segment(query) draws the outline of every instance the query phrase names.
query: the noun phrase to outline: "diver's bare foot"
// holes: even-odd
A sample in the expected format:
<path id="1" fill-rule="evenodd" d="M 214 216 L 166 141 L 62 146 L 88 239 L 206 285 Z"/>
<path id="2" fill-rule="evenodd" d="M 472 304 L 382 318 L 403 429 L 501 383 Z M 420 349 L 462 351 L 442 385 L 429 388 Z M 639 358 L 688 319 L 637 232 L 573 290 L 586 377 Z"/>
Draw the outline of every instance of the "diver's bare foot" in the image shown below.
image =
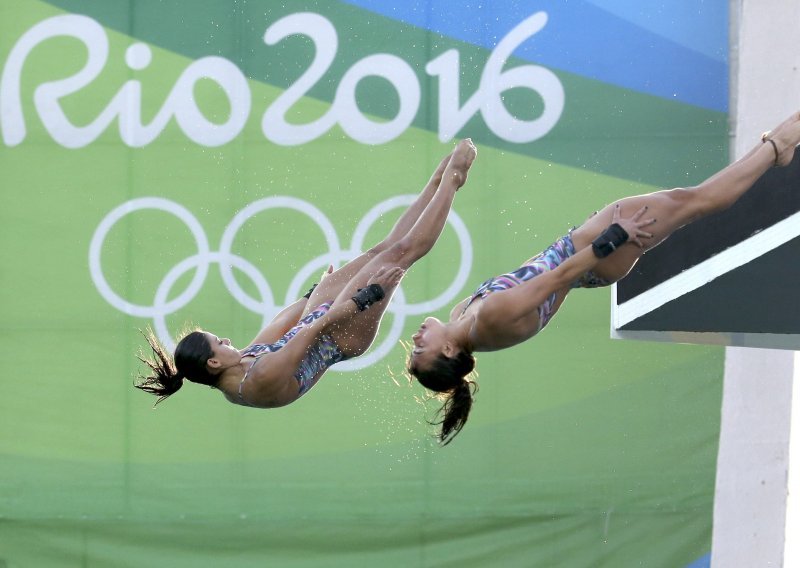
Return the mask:
<path id="1" fill-rule="evenodd" d="M 763 134 L 762 141 L 770 146 L 774 143 L 774 150 L 776 154 L 775 164 L 779 166 L 786 166 L 790 164 L 794 155 L 795 149 L 800 143 L 800 112 L 796 112 L 774 129 Z"/>
<path id="2" fill-rule="evenodd" d="M 459 142 L 451 156 L 444 173 L 443 180 L 449 180 L 454 182 L 457 190 L 466 183 L 468 172 L 477 154 L 477 150 L 469 137 Z"/>

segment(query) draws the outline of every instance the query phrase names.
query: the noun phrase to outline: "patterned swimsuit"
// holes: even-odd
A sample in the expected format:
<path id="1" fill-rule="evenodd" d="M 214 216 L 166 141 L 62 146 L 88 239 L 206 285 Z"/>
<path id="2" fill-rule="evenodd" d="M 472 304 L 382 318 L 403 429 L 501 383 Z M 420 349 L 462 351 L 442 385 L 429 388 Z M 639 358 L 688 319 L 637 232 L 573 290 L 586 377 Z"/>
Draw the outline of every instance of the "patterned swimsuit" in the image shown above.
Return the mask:
<path id="1" fill-rule="evenodd" d="M 331 337 L 323 334 L 308 349 L 294 376 L 298 382 L 299 390 L 300 397 L 313 387 L 321 376 L 323 371 L 334 364 L 347 359 Z M 300 330 L 328 312 L 331 307 L 331 303 L 324 303 L 301 319 L 298 323 L 277 341 L 271 344 L 254 344 L 241 351 L 241 356 L 255 356 L 254 360 L 248 369 L 240 383 L 238 391 L 238 397 L 241 404 L 249 405 L 244 399 L 242 390 L 250 372 L 258 361 L 264 354 L 277 352 L 289 342 Z"/>
<path id="2" fill-rule="evenodd" d="M 462 315 L 477 298 L 484 298 L 493 292 L 506 290 L 514 287 L 543 273 L 554 269 L 568 258 L 575 254 L 575 250 L 570 233 L 558 240 L 526 264 L 512 272 L 493 277 L 482 283 L 473 294 L 462 311 Z M 539 324 L 537 333 L 549 322 L 553 315 L 557 295 L 554 291 L 538 308 Z M 606 286 L 612 283 L 597 276 L 592 272 L 588 272 L 579 279 L 571 284 L 571 288 L 590 288 Z"/>

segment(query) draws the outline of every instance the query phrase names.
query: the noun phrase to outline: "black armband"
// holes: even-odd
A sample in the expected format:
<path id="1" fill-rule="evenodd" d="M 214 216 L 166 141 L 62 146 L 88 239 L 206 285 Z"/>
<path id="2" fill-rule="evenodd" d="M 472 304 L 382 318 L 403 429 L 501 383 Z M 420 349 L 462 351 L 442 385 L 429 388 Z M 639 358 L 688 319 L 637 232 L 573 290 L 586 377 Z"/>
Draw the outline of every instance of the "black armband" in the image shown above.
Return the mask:
<path id="1" fill-rule="evenodd" d="M 601 258 L 605 258 L 628 240 L 628 234 L 619 224 L 613 223 L 599 236 L 592 242 L 592 248 L 596 257 Z"/>
<path id="2" fill-rule="evenodd" d="M 318 283 L 314 283 L 308 291 L 303 297 L 307 299 L 309 299 L 316 287 L 317 287 Z"/>
<path id="3" fill-rule="evenodd" d="M 371 284 L 365 288 L 358 289 L 357 294 L 351 298 L 356 305 L 359 311 L 364 311 L 371 305 L 382 300 L 385 296 L 383 288 L 378 284 Z"/>

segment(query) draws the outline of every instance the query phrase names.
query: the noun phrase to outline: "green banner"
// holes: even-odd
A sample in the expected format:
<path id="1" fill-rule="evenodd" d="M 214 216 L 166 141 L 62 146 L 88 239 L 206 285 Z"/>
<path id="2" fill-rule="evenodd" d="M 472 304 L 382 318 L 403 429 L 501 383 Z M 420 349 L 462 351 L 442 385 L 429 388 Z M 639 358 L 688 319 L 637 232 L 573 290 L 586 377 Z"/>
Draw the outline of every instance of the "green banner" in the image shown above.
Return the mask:
<path id="1" fill-rule="evenodd" d="M 451 307 L 488 277 L 513 269 L 606 203 L 625 195 L 699 182 L 727 160 L 727 82 L 716 100 L 695 99 L 680 78 L 692 72 L 706 94 L 727 80 L 727 62 L 699 55 L 706 46 L 681 45 L 678 31 L 653 30 L 591 3 L 463 7 L 450 16 L 425 3 L 338 2 L 30 1 L 0 4 L 0 166 L 3 188 L 0 304 L 4 359 L 0 421 L 0 566 L 566 566 L 686 566 L 709 554 L 723 356 L 720 348 L 609 340 L 609 289 L 576 291 L 537 339 L 508 350 L 478 355 L 480 390 L 468 425 L 451 446 L 438 448 L 429 424 L 437 405 L 404 374 L 406 341 L 428 313 L 445 319 Z M 152 398 L 135 389 L 142 329 L 150 325 L 168 345 L 187 324 L 200 325 L 244 347 L 276 312 L 303 293 L 328 262 L 342 263 L 379 240 L 459 138 L 470 136 L 480 153 L 437 247 L 406 276 L 370 353 L 332 369 L 305 398 L 281 410 L 255 410 L 229 404 L 214 390 L 190 384 L 154 410 Z M 605 18 L 619 36 L 649 45 L 626 62 L 602 51 Z M 648 73 L 647 58 L 675 75 L 663 88 Z M 590 14 L 597 27 L 576 28 Z M 591 73 L 581 61 L 596 57 Z M 632 67 L 617 77 L 613 65 Z"/>

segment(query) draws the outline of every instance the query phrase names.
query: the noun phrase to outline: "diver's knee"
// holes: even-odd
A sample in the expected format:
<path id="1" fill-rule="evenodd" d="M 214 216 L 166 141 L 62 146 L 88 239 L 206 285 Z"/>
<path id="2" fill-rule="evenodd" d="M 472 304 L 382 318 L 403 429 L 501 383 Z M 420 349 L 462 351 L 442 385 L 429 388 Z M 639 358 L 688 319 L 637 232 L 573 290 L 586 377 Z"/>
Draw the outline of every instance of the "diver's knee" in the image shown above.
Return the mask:
<path id="1" fill-rule="evenodd" d="M 407 260 L 415 255 L 416 244 L 414 240 L 406 236 L 402 238 L 397 242 L 391 245 L 389 249 L 388 255 L 391 261 L 396 262 L 403 260 Z"/>
<path id="2" fill-rule="evenodd" d="M 384 252 L 390 248 L 390 244 L 385 241 L 381 241 L 381 242 L 369 248 L 365 253 L 370 256 L 376 256 Z"/>
<path id="3" fill-rule="evenodd" d="M 711 204 L 706 201 L 702 192 L 697 191 L 697 188 L 691 187 L 687 188 L 675 188 L 665 192 L 676 210 L 680 212 L 681 217 L 691 220 L 707 215 L 711 209 Z"/>

